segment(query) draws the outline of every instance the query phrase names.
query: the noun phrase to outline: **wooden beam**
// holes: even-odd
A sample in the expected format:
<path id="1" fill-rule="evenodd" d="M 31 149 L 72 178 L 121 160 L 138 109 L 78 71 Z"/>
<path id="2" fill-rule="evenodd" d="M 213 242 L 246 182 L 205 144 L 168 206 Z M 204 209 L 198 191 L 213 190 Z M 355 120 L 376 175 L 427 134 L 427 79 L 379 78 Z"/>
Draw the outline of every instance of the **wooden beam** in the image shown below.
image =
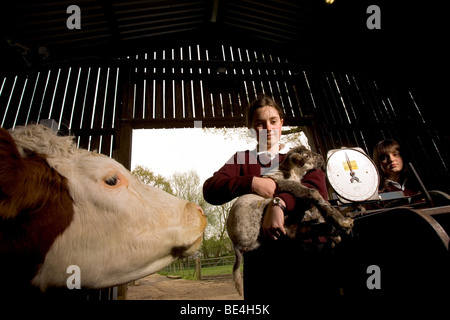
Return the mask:
<path id="1" fill-rule="evenodd" d="M 211 18 L 211 22 L 215 23 L 217 22 L 217 18 L 219 5 L 219 0 L 214 0 L 213 6 L 212 9 Z"/>
<path id="2" fill-rule="evenodd" d="M 178 119 L 172 118 L 150 119 L 135 119 L 127 121 L 132 129 L 141 129 L 164 128 L 194 128 L 194 121 L 202 121 L 202 127 L 241 127 L 246 126 L 246 122 L 245 117 L 216 117 L 214 118 L 184 118 Z M 292 126 L 306 126 L 312 124 L 313 118 L 311 117 L 304 117 L 300 118 L 285 118 L 285 124 Z"/>

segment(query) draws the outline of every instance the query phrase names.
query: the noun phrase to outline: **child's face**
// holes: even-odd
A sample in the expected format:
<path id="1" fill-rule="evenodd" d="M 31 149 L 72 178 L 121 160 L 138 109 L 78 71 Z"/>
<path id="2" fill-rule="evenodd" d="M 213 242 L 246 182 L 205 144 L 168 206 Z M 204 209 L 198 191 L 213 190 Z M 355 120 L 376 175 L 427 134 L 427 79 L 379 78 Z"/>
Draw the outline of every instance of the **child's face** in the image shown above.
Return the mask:
<path id="1" fill-rule="evenodd" d="M 392 151 L 381 157 L 380 158 L 381 166 L 382 170 L 385 174 L 385 175 L 389 176 L 400 173 L 402 171 L 403 167 L 403 160 L 399 152 L 397 151 Z"/>
<path id="2" fill-rule="evenodd" d="M 274 107 L 270 106 L 266 106 L 256 109 L 253 115 L 252 127 L 256 132 L 257 138 L 259 144 L 267 142 L 267 150 L 278 143 L 281 136 L 281 131 L 283 123 L 283 119 L 281 119 L 277 111 Z"/>

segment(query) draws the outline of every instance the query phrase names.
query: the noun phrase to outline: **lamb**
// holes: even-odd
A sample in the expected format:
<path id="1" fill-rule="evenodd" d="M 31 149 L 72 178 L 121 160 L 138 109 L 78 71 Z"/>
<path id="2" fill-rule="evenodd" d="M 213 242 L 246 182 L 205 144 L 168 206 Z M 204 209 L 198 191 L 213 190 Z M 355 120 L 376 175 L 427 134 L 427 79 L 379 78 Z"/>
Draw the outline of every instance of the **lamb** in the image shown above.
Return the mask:
<path id="1" fill-rule="evenodd" d="M 321 167 L 324 163 L 323 158 L 318 154 L 309 150 L 303 145 L 292 149 L 288 152 L 284 161 L 279 165 L 279 169 L 268 176 L 276 182 L 281 192 L 288 192 L 297 197 L 310 200 L 313 207 L 302 214 L 297 214 L 293 217 L 285 216 L 285 229 L 289 238 L 295 239 L 301 236 L 301 222 L 315 220 L 319 222 L 329 224 L 333 230 L 330 235 L 332 245 L 339 243 L 341 239 L 338 233 L 343 232 L 349 233 L 353 225 L 353 220 L 344 216 L 324 199 L 317 190 L 302 185 L 300 181 L 308 171 Z M 227 221 L 227 231 L 234 247 L 235 261 L 233 268 L 233 276 L 236 288 L 241 296 L 243 293 L 243 285 L 239 267 L 242 261 L 242 253 L 257 249 L 260 245 L 262 238 L 261 223 L 265 208 L 271 200 L 254 194 L 248 194 L 238 198 L 231 208 Z"/>

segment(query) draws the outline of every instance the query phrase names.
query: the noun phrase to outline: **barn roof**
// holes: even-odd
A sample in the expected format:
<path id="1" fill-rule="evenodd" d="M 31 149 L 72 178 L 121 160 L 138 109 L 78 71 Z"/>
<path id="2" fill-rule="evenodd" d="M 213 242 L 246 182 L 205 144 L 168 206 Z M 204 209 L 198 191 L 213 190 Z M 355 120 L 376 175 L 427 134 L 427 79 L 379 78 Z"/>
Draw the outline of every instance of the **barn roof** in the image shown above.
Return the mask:
<path id="1" fill-rule="evenodd" d="M 331 62 L 339 65 L 358 62 L 366 66 L 401 62 L 407 67 L 423 54 L 441 46 L 439 38 L 444 32 L 444 19 L 439 19 L 439 9 L 431 6 L 425 7 L 410 2 L 397 4 L 382 2 L 379 6 L 381 10 L 381 30 L 369 30 L 366 25 L 369 15 L 366 8 L 381 1 L 337 0 L 329 6 L 324 0 L 150 0 L 131 1 L 83 0 L 74 2 L 65 0 L 50 0 L 38 1 L 17 0 L 0 3 L 3 39 L 1 45 L 8 62 L 4 58 L 0 69 L 16 68 L 26 63 L 35 62 L 42 47 L 49 51 L 49 61 L 57 61 L 74 58 L 120 56 L 154 48 L 169 43 L 193 40 L 210 42 L 215 41 L 252 42 L 263 47 L 276 47 L 298 57 L 309 63 L 313 60 L 323 63 Z M 73 11 L 66 12 L 73 3 L 80 7 L 80 29 L 69 29 L 66 24 Z M 24 50 L 29 50 L 27 58 L 20 55 Z M 428 49 L 423 49 L 424 43 Z"/>

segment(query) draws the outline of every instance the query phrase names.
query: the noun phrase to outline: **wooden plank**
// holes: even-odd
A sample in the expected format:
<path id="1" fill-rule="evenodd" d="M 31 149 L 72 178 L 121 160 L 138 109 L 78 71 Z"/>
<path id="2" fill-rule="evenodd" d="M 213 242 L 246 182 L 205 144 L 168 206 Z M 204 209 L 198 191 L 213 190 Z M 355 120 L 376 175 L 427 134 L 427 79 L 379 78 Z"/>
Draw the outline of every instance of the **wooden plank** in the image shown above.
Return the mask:
<path id="1" fill-rule="evenodd" d="M 152 79 L 146 79 L 145 94 L 145 105 L 144 109 L 145 113 L 145 117 L 146 119 L 150 119 L 154 118 L 154 112 L 153 108 L 154 104 L 154 99 L 155 81 Z"/>
<path id="2" fill-rule="evenodd" d="M 235 77 L 233 72 L 233 68 L 229 65 L 225 70 L 225 74 L 219 74 L 221 82 L 223 85 L 219 88 L 222 111 L 224 117 L 229 117 L 233 116 L 233 113 L 231 101 L 231 94 L 234 90 L 234 79 Z M 232 61 L 230 47 L 222 45 L 222 57 L 224 62 L 228 62 Z"/>
<path id="3" fill-rule="evenodd" d="M 174 82 L 173 80 L 165 80 L 165 113 L 164 118 L 174 118 L 174 94 L 173 90 Z"/>
<path id="4" fill-rule="evenodd" d="M 387 123 L 389 120 L 389 116 L 384 112 L 381 99 L 382 93 L 380 89 L 375 80 L 367 80 L 366 83 L 367 87 L 367 91 L 369 94 L 370 99 L 372 102 L 372 106 L 374 113 L 376 116 L 377 121 L 381 123 Z"/>
<path id="5" fill-rule="evenodd" d="M 36 77 L 28 77 L 24 84 L 24 87 L 22 88 L 21 101 L 19 102 L 20 106 L 15 121 L 15 126 L 27 125 L 28 114 L 30 110 L 31 105 L 31 101 L 33 94 L 35 82 Z"/>
<path id="6" fill-rule="evenodd" d="M 291 117 L 295 116 L 295 113 L 293 111 L 292 103 L 291 102 L 291 98 L 294 94 L 294 93 L 286 81 L 282 81 L 281 83 L 280 81 L 280 91 L 281 95 L 280 96 L 281 100 L 281 104 L 284 108 L 286 115 L 286 116 Z"/>
<path id="7" fill-rule="evenodd" d="M 202 99 L 203 103 L 202 104 L 202 111 L 205 117 L 208 118 L 213 118 L 212 103 L 212 101 L 209 89 L 207 85 L 206 81 L 200 81 L 200 86 L 202 90 Z M 199 46 L 198 51 L 198 58 L 201 59 L 206 59 L 206 50 Z M 208 68 L 200 68 L 198 72 L 202 75 L 206 75 L 209 73 Z"/>
<path id="8" fill-rule="evenodd" d="M 305 76 L 304 71 L 300 71 L 297 80 L 293 85 L 293 89 L 295 93 L 296 103 L 298 110 L 299 116 L 310 116 L 315 113 L 315 109 L 314 102 L 312 99 Z"/>
<path id="9" fill-rule="evenodd" d="M 107 128 L 112 128 L 113 119 L 112 119 L 114 112 L 113 112 L 116 107 L 114 104 L 116 98 L 115 85 L 116 85 L 117 69 L 115 68 L 106 68 L 103 70 L 104 74 L 104 79 L 102 82 L 102 95 L 103 97 L 101 106 L 102 110 L 101 118 L 99 123 L 96 122 L 94 127 Z"/>
<path id="10" fill-rule="evenodd" d="M 100 69 L 98 85 L 97 87 L 95 107 L 91 128 L 102 128 L 102 123 L 104 118 L 106 94 L 107 94 L 107 85 L 109 73 L 108 68 L 104 67 Z M 90 150 L 99 150 L 100 144 L 100 140 L 101 140 L 99 135 L 92 135 L 91 138 Z"/>
<path id="11" fill-rule="evenodd" d="M 90 136 L 79 136 L 78 139 L 77 147 L 79 148 L 88 150 L 89 149 L 90 141 Z"/>
<path id="12" fill-rule="evenodd" d="M 202 120 L 205 116 L 205 115 L 203 107 L 203 96 L 202 92 L 201 83 L 202 82 L 194 80 L 190 83 L 193 89 L 193 101 L 195 113 L 195 118 Z"/>
<path id="13" fill-rule="evenodd" d="M 97 77 L 95 69 L 87 68 L 83 85 L 81 88 L 79 88 L 81 98 L 80 101 L 79 108 L 76 119 L 75 116 L 73 120 L 77 120 L 77 128 L 90 128 L 90 117 L 92 113 L 93 103 L 93 99 L 95 87 L 95 82 Z M 91 84 L 94 80 L 94 86 Z"/>
<path id="14" fill-rule="evenodd" d="M 214 118 L 213 111 L 211 95 L 209 92 L 209 91 L 208 87 L 204 86 L 202 86 L 203 94 L 203 109 L 205 117 L 206 118 Z M 201 85 L 203 84 L 202 82 Z"/>
<path id="15" fill-rule="evenodd" d="M 269 78 L 265 80 L 261 79 L 261 85 L 263 89 L 264 93 L 274 98 L 275 94 L 272 87 L 270 78 L 271 72 L 269 72 L 270 68 L 268 68 L 265 64 L 266 62 L 270 62 L 266 59 L 268 59 L 266 52 L 260 51 L 256 52 L 255 50 L 255 58 L 256 58 L 258 62 L 262 62 L 264 63 L 258 71 L 258 74 L 265 77 Z"/>
<path id="16" fill-rule="evenodd" d="M 115 129 L 116 133 L 115 134 L 116 139 L 115 140 L 115 147 L 113 153 L 113 158 L 120 163 L 129 170 L 131 169 L 131 154 L 132 136 L 132 132 L 131 123 L 127 121 L 119 121 Z"/>
<path id="17" fill-rule="evenodd" d="M 68 84 L 68 80 L 70 76 L 69 68 L 65 67 L 63 68 L 59 68 L 58 71 L 57 80 L 53 89 L 52 95 L 51 110 L 47 118 L 55 120 L 59 125 L 60 118 L 63 111 L 63 106 L 64 100 L 66 93 L 66 88 Z"/>
<path id="18" fill-rule="evenodd" d="M 153 59 L 138 59 L 132 60 L 136 67 L 144 67 L 157 66 L 161 68 L 201 68 L 211 68 L 211 70 L 216 70 L 220 67 L 226 67 L 229 71 L 233 68 L 252 69 L 280 68 L 286 70 L 292 69 L 295 64 L 284 62 L 275 61 L 275 62 L 258 61 L 253 58 L 249 60 L 248 55 L 255 55 L 256 50 L 252 50 L 238 47 L 239 55 L 234 57 L 234 61 L 219 59 L 217 57 L 213 57 L 214 53 L 211 53 L 211 48 L 202 46 L 204 45 L 195 45 L 191 47 L 191 54 L 192 58 L 189 60 L 184 59 L 182 60 L 174 60 L 162 57 L 162 51 L 156 51 L 157 57 Z M 206 53 L 207 48 L 209 51 L 209 58 L 207 58 Z M 197 51 L 201 51 L 200 59 Z M 222 52 L 218 55 L 222 56 Z"/>
<path id="19" fill-rule="evenodd" d="M 193 86 L 191 81 L 183 81 L 182 83 L 183 89 L 184 87 L 183 94 L 183 99 L 185 111 L 185 117 L 190 118 L 194 117 L 193 94 Z"/>
<path id="20" fill-rule="evenodd" d="M 174 100 L 173 85 L 174 85 L 172 76 L 173 72 L 172 68 L 165 68 L 164 72 L 167 76 L 167 80 L 165 80 L 164 85 L 164 95 L 165 99 L 164 114 L 164 118 L 173 118 L 174 116 Z M 171 57 L 171 50 L 164 50 L 165 52 L 165 59 L 168 60 L 172 60 Z"/>
<path id="21" fill-rule="evenodd" d="M 42 119 L 48 119 L 50 115 L 50 111 L 54 92 L 57 86 L 58 73 L 58 69 L 53 69 L 55 70 L 50 70 L 46 85 L 44 89 L 43 99 L 42 99 L 37 120 L 38 122 Z"/>
<path id="22" fill-rule="evenodd" d="M 317 102 L 319 115 L 318 120 L 321 121 L 321 135 L 323 138 L 325 152 L 327 152 L 331 149 L 337 148 L 336 142 L 337 144 L 341 138 L 339 131 L 333 131 L 329 129 L 330 124 L 336 123 L 333 121 L 332 114 L 328 113 L 329 104 L 325 94 L 324 96 L 324 89 L 321 85 L 319 77 L 314 77 L 313 81 L 311 81 L 311 85 L 313 89 L 316 94 L 312 93 L 315 97 L 315 101 Z"/>
<path id="23" fill-rule="evenodd" d="M 373 121 L 373 115 L 370 114 L 373 112 L 367 104 L 369 102 L 366 94 L 360 86 L 359 83 L 359 77 L 357 77 L 353 74 L 346 74 L 346 78 L 347 80 L 344 84 L 347 90 L 346 91 L 349 97 L 348 99 L 351 101 L 352 107 L 356 115 L 355 121 L 363 123 L 366 122 Z"/>
<path id="24" fill-rule="evenodd" d="M 7 103 L 9 104 L 8 109 L 8 113 L 4 115 L 5 119 L 4 127 L 9 128 L 24 124 L 25 119 L 24 114 L 25 116 L 28 110 L 26 103 L 24 100 L 24 95 L 26 101 L 26 93 L 30 91 L 26 89 L 30 87 L 26 77 L 17 77 L 17 81 L 16 79 L 15 82 L 13 91 L 10 91 L 9 97 Z"/>
<path id="25" fill-rule="evenodd" d="M 154 101 L 155 79 L 148 75 L 154 74 L 154 67 L 148 64 L 144 69 L 144 74 L 146 75 L 144 83 L 144 90 L 143 94 L 144 96 L 143 117 L 146 119 L 154 119 Z M 149 60 L 153 58 L 154 53 L 149 54 L 147 53 L 144 60 Z M 134 77 L 139 78 L 137 73 Z"/>
<path id="26" fill-rule="evenodd" d="M 90 69 L 86 67 L 84 68 L 80 68 L 77 77 L 77 85 L 76 83 L 77 88 L 74 94 L 74 102 L 72 110 L 71 119 L 71 124 L 70 129 L 81 129 L 81 119 L 85 102 L 85 96 L 88 83 L 88 78 L 90 74 Z"/>
<path id="27" fill-rule="evenodd" d="M 275 66 L 271 67 L 268 67 L 266 71 L 267 76 L 273 77 L 273 79 L 267 81 L 271 91 L 270 95 L 275 99 L 279 101 L 283 101 L 281 88 L 280 87 L 280 81 L 276 79 L 278 75 L 282 73 L 282 71 Z M 264 57 L 266 62 L 273 62 L 273 58 L 270 54 L 266 54 Z M 280 106 L 283 107 L 283 105 L 281 102 Z"/>
<path id="28" fill-rule="evenodd" d="M 332 116 L 334 123 L 341 124 L 348 124 L 349 122 L 346 116 L 345 112 L 340 112 L 342 105 L 342 101 L 340 100 L 340 96 L 337 90 L 336 85 L 334 81 L 334 75 L 330 72 L 324 72 L 324 79 L 323 81 L 324 89 L 328 102 L 329 108 L 328 110 Z"/>
<path id="29" fill-rule="evenodd" d="M 131 121 L 131 125 L 133 129 L 140 129 L 163 128 L 191 128 L 194 126 L 194 122 L 199 120 L 196 118 L 184 118 L 180 119 L 163 119 L 143 120 L 136 119 Z M 206 118 L 202 119 L 202 125 L 205 127 L 227 127 L 246 126 L 245 118 L 226 117 L 215 117 L 213 118 Z M 285 120 L 291 124 L 299 126 L 311 125 L 313 119 L 309 118 L 300 119 L 298 118 L 290 118 Z"/>
<path id="30" fill-rule="evenodd" d="M 222 117 L 223 115 L 223 108 L 221 96 L 217 87 L 214 87 L 209 89 L 209 91 L 211 95 L 212 106 L 214 110 L 214 116 L 217 117 Z M 206 81 L 203 83 L 207 84 L 211 84 L 212 83 Z"/>
<path id="31" fill-rule="evenodd" d="M 252 82 L 253 89 L 255 93 L 255 96 L 259 94 L 263 93 L 263 88 L 260 80 L 256 79 L 250 82 Z M 247 55 L 248 62 L 249 61 L 256 62 L 257 60 L 256 61 L 255 51 L 253 50 L 248 50 Z M 250 74 L 258 76 L 261 75 L 259 66 L 255 68 L 252 68 Z"/>
<path id="32" fill-rule="evenodd" d="M 163 118 L 164 110 L 163 111 L 164 105 L 163 96 L 164 80 L 156 79 L 155 80 L 155 102 L 154 111 L 155 109 L 154 117 L 155 119 L 159 119 Z M 163 72 L 163 68 L 158 66 L 159 65 L 155 65 L 156 72 Z M 162 58 L 162 52 L 156 52 L 156 58 Z"/>
<path id="33" fill-rule="evenodd" d="M 17 95 L 16 85 L 18 81 L 21 82 L 18 76 L 13 78 L 9 80 L 9 88 L 5 84 L 4 94 L 2 90 L 2 94 L 5 98 L 3 111 L 2 116 L 2 120 L 0 124 L 3 127 L 8 129 L 13 127 L 14 123 L 14 119 L 17 107 L 14 102 L 18 99 L 13 97 Z M 7 91 L 5 90 L 10 89 Z"/>
<path id="34" fill-rule="evenodd" d="M 232 70 L 230 70 L 231 75 L 235 80 L 235 85 L 234 85 L 230 95 L 233 117 L 240 117 L 244 116 L 243 105 L 247 106 L 248 102 L 247 103 L 247 98 L 245 94 L 243 95 L 245 92 L 244 82 L 237 77 L 238 75 L 242 75 L 242 69 L 236 68 L 233 66 Z M 230 46 L 229 51 L 230 49 L 230 58 L 233 63 L 239 58 L 239 52 L 236 47 Z"/>
<path id="35" fill-rule="evenodd" d="M 86 86 L 84 94 L 83 112 L 81 117 L 80 128 L 87 128 L 92 129 L 91 123 L 93 115 L 95 111 L 96 105 L 96 99 L 97 83 L 100 77 L 99 73 L 100 67 L 91 68 L 89 74 L 89 78 L 87 79 Z M 79 136 L 79 147 L 85 149 L 90 150 L 91 140 L 91 136 Z"/>
<path id="36" fill-rule="evenodd" d="M 73 110 L 76 96 L 78 83 L 78 78 L 82 68 L 70 68 L 70 73 L 68 73 L 68 81 L 66 84 L 64 100 L 62 103 L 62 109 L 60 115 L 60 119 L 55 121 L 58 121 L 60 130 L 66 134 L 70 133 L 70 123 L 71 117 Z"/>
<path id="37" fill-rule="evenodd" d="M 102 129 L 111 129 L 115 121 L 114 116 L 114 109 L 120 107 L 120 103 L 117 102 L 122 98 L 119 92 L 123 92 L 118 88 L 116 89 L 116 84 L 118 84 L 118 80 L 117 78 L 118 72 L 118 68 L 110 68 L 109 73 L 107 87 L 107 92 L 105 95 L 105 107 L 104 109 Z M 112 152 L 113 134 L 101 134 L 101 144 L 99 152 L 108 156 L 112 158 Z"/>
<path id="38" fill-rule="evenodd" d="M 187 112 L 186 107 L 184 103 L 184 81 L 179 79 L 174 79 L 174 98 L 173 96 L 174 110 L 175 114 L 174 115 L 175 118 L 183 118 Z M 173 59 L 177 61 L 181 59 L 182 48 L 177 48 L 173 50 Z M 173 74 L 179 74 L 184 73 L 184 68 L 178 67 L 173 68 Z"/>
<path id="39" fill-rule="evenodd" d="M 131 167 L 131 155 L 132 133 L 132 129 L 130 124 L 133 120 L 132 116 L 129 112 L 130 96 L 132 92 L 130 88 L 131 84 L 131 74 L 129 71 L 129 67 L 124 66 L 119 70 L 120 77 L 118 83 L 118 90 L 122 92 L 120 100 L 118 96 L 118 101 L 121 101 L 121 108 L 118 107 L 116 114 L 116 120 L 114 126 L 113 146 L 112 157 L 128 169 Z M 149 121 L 143 119 L 140 121 Z M 117 106 L 120 106 L 119 102 Z"/>
<path id="40" fill-rule="evenodd" d="M 141 72 L 136 74 L 136 79 L 169 80 L 197 80 L 208 81 L 210 88 L 220 92 L 225 90 L 223 89 L 232 87 L 236 81 L 250 81 L 259 82 L 261 88 L 261 83 L 265 81 L 295 81 L 295 76 L 291 75 L 287 76 L 279 75 L 272 75 L 265 73 L 254 73 L 252 68 L 244 68 L 245 73 L 234 75 L 236 76 L 229 77 L 211 73 L 207 74 L 189 73 L 174 73 L 176 72 L 166 73 L 159 72 L 145 73 Z M 205 65 L 204 70 L 212 69 L 211 66 Z"/>
<path id="41" fill-rule="evenodd" d="M 247 80 L 247 78 L 244 82 L 244 84 L 245 90 L 248 103 L 249 104 L 256 99 L 257 92 L 256 91 L 252 80 Z M 240 54 L 240 61 L 245 63 L 246 62 L 250 62 L 249 53 L 247 49 L 241 49 L 243 50 L 239 50 Z M 242 75 L 247 75 L 251 77 L 253 73 L 252 69 L 243 69 Z"/>
<path id="42" fill-rule="evenodd" d="M 101 150 L 100 148 L 99 152 L 107 156 L 112 157 L 112 155 L 111 148 L 113 135 L 102 135 L 101 138 Z"/>
<path id="43" fill-rule="evenodd" d="M 141 119 L 144 118 L 144 81 L 147 82 L 146 79 L 135 77 L 133 77 L 134 81 L 133 90 L 133 117 L 137 119 Z M 134 70 L 135 73 L 146 73 L 146 68 L 140 66 L 136 66 Z"/>
<path id="44" fill-rule="evenodd" d="M 346 116 L 340 114 L 338 110 L 338 104 L 340 104 L 339 97 L 336 93 L 336 88 L 333 81 L 332 75 L 328 72 L 322 72 L 321 83 L 323 89 L 323 93 L 325 97 L 326 105 L 324 112 L 328 113 L 330 117 L 331 123 L 339 125 L 338 129 L 335 133 L 331 139 L 336 140 L 332 142 L 335 147 L 339 148 L 343 146 L 348 146 L 351 140 L 348 135 L 347 131 L 343 130 L 343 124 L 348 124 L 348 121 L 345 121 L 343 117 Z"/>
<path id="45" fill-rule="evenodd" d="M 360 123 L 360 115 L 363 111 L 360 104 L 358 100 L 359 97 L 357 96 L 355 91 L 350 82 L 350 78 L 348 74 L 343 72 L 336 73 L 336 79 L 340 87 L 340 91 L 344 101 L 348 110 L 349 116 L 353 124 L 354 123 Z"/>
<path id="46" fill-rule="evenodd" d="M 86 84 L 85 93 L 85 99 L 83 107 L 83 113 L 81 121 L 81 128 L 91 128 L 92 115 L 93 115 L 95 104 L 96 103 L 95 98 L 97 81 L 99 76 L 99 67 L 95 68 L 91 68 L 88 81 Z"/>
<path id="47" fill-rule="evenodd" d="M 10 76 L 12 77 L 4 77 L 0 78 L 1 81 L 0 84 L 0 126 L 4 125 L 4 118 L 8 104 L 8 103 L 12 88 L 14 84 L 14 77 Z"/>
<path id="48" fill-rule="evenodd" d="M 191 82 L 191 86 L 193 91 L 193 103 L 194 113 L 196 118 L 202 120 L 205 116 L 203 106 L 203 95 L 201 83 L 202 82 L 198 79 L 194 80 L 187 80 Z M 190 61 L 197 61 L 200 59 L 199 52 L 199 46 L 192 46 L 188 48 L 188 56 Z M 188 75 L 194 75 L 200 77 L 201 68 L 195 67 L 189 67 Z"/>
<path id="49" fill-rule="evenodd" d="M 191 80 L 182 80 L 181 83 L 183 97 L 184 107 L 185 112 L 184 116 L 191 119 L 194 115 L 194 111 L 193 90 L 193 84 Z M 180 59 L 187 60 L 190 58 L 190 53 L 189 46 L 184 46 L 180 48 Z M 182 73 L 187 74 L 191 73 L 191 68 L 182 68 Z"/>

